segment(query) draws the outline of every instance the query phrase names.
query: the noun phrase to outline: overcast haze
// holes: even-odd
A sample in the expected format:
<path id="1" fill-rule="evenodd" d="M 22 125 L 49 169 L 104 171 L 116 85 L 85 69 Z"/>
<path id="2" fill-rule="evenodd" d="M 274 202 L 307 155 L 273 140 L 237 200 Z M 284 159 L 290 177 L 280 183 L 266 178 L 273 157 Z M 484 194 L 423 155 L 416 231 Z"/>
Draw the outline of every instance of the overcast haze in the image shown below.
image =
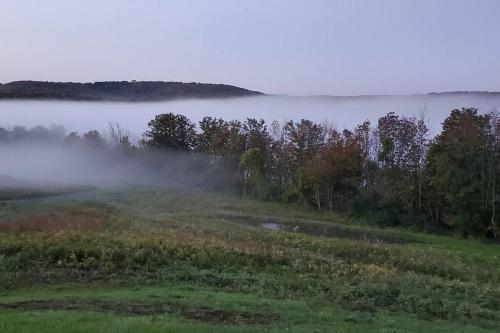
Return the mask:
<path id="1" fill-rule="evenodd" d="M 353 95 L 362 94 L 409 94 L 433 91 L 469 90 L 500 91 L 500 0 L 359 1 L 313 0 L 309 1 L 273 0 L 166 1 L 156 0 L 133 1 L 129 0 L 85 1 L 50 0 L 0 0 L 0 82 L 25 79 L 59 81 L 144 80 L 187 81 L 226 83 L 264 92 L 302 95 L 317 94 Z"/>

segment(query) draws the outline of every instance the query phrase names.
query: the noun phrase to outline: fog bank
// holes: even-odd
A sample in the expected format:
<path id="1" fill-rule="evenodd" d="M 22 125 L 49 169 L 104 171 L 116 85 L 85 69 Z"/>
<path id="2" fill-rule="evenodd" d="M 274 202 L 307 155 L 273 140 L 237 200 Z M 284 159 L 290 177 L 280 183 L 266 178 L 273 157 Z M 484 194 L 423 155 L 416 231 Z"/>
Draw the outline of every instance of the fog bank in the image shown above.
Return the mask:
<path id="1" fill-rule="evenodd" d="M 136 184 L 185 189 L 199 189 L 222 190 L 228 189 L 230 185 L 227 180 L 227 174 L 222 167 L 203 154 L 193 154 L 159 151 L 133 150 L 124 152 L 113 148 L 91 149 L 74 145 L 52 144 L 17 143 L 13 144 L 0 145 L 0 187 L 29 187 L 33 184 L 84 185 L 92 185 L 101 187 L 119 185 Z"/>
<path id="2" fill-rule="evenodd" d="M 390 112 L 409 116 L 418 114 L 425 108 L 431 130 L 434 134 L 440 130 L 442 122 L 452 109 L 464 107 L 477 107 L 481 113 L 485 113 L 496 107 L 500 107 L 500 96 L 482 97 L 467 95 L 433 97 L 429 95 L 417 96 L 392 96 L 345 98 L 315 97 L 287 97 L 273 96 L 242 98 L 223 100 L 188 100 L 153 103 L 78 102 L 40 101 L 0 101 L 0 126 L 7 127 L 17 125 L 28 126 L 61 124 L 71 131 L 75 130 L 81 133 L 93 129 L 104 131 L 107 127 L 108 122 L 118 122 L 136 136 L 131 139 L 137 139 L 146 128 L 148 121 L 158 114 L 170 112 L 185 115 L 195 123 L 205 116 L 221 117 L 227 120 L 236 119 L 243 120 L 247 118 L 261 118 L 270 123 L 275 120 L 279 121 L 307 119 L 317 122 L 329 120 L 339 128 L 351 128 L 367 119 L 374 123 L 382 116 Z"/>

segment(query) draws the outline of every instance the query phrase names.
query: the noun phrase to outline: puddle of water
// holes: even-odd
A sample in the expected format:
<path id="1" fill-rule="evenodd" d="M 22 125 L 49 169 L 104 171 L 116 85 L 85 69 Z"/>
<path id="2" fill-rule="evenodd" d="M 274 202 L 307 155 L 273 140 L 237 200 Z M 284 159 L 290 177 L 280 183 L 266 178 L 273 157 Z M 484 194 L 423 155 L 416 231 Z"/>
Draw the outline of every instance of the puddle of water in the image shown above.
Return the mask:
<path id="1" fill-rule="evenodd" d="M 266 229 L 273 230 L 271 231 L 276 231 L 285 230 L 284 225 L 277 223 L 266 223 L 262 224 L 262 227 Z"/>

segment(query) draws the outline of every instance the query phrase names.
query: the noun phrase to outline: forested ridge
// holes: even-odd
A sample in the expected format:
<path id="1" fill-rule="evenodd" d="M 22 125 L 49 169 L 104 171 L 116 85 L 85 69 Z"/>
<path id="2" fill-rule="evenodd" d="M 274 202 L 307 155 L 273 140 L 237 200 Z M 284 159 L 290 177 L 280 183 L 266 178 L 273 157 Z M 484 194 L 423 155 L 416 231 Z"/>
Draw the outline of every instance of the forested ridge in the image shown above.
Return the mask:
<path id="1" fill-rule="evenodd" d="M 423 117 L 409 117 L 388 113 L 373 124 L 367 121 L 351 129 L 340 130 L 327 123 L 315 123 L 308 120 L 267 123 L 263 120 L 252 119 L 228 121 L 206 116 L 197 125 L 181 114 L 160 114 L 150 121 L 141 141 L 136 144 L 131 143 L 126 132 L 117 124 L 111 124 L 108 141 L 96 130 L 80 135 L 74 131 L 67 136 L 61 127 L 44 127 L 0 129 L 0 142 L 6 144 L 33 140 L 37 142 L 48 141 L 58 144 L 84 146 L 91 150 L 97 150 L 139 160 L 145 151 L 166 151 L 195 156 L 206 156 L 212 166 L 216 166 L 232 189 L 246 195 L 268 200 L 303 203 L 319 210 L 333 210 L 364 217 L 370 223 L 388 226 L 400 226 L 440 233 L 455 233 L 466 237 L 475 236 L 498 239 L 499 235 L 498 214 L 500 183 L 500 120 L 496 112 L 481 114 L 474 108 L 453 109 L 445 120 L 440 133 L 433 138 Z"/>
<path id="2" fill-rule="evenodd" d="M 102 101 L 158 101 L 182 98 L 220 98 L 262 95 L 261 93 L 229 85 L 219 84 L 193 83 L 150 81 L 112 81 L 88 83 L 64 82 L 20 81 L 16 81 L 4 84 L 0 84 L 0 99 L 40 99 L 63 100 Z"/>

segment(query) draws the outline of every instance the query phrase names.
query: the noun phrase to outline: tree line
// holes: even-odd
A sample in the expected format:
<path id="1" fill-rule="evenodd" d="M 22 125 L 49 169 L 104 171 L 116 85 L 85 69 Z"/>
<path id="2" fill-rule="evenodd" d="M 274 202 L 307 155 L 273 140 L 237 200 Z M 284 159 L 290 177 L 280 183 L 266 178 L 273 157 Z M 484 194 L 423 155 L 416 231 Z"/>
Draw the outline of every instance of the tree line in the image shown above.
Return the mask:
<path id="1" fill-rule="evenodd" d="M 114 149 L 123 154 L 141 156 L 140 151 L 164 151 L 204 156 L 224 174 L 224 179 L 242 194 L 268 200 L 303 203 L 322 210 L 334 210 L 366 217 L 372 223 L 394 226 L 398 225 L 438 232 L 453 232 L 466 236 L 499 237 L 498 217 L 497 213 L 500 169 L 500 120 L 496 112 L 481 114 L 474 108 L 453 109 L 443 123 L 442 131 L 433 138 L 423 117 L 409 117 L 388 113 L 372 125 L 368 120 L 352 129 L 339 130 L 327 122 L 320 124 L 307 120 L 267 123 L 263 120 L 249 118 L 244 121 L 205 117 L 197 125 L 184 116 L 170 113 L 158 115 L 148 123 L 148 129 L 137 144 L 132 144 L 127 133 L 117 124 L 110 124 L 109 134 L 112 143 L 107 143 L 98 131 L 90 131 L 81 136 L 74 132 L 61 139 L 66 144 L 77 144 L 96 149 Z M 0 127 L 0 142 L 12 142 L 36 137 L 61 138 L 63 132 L 59 127 L 26 129 L 16 127 L 9 131 Z"/>

